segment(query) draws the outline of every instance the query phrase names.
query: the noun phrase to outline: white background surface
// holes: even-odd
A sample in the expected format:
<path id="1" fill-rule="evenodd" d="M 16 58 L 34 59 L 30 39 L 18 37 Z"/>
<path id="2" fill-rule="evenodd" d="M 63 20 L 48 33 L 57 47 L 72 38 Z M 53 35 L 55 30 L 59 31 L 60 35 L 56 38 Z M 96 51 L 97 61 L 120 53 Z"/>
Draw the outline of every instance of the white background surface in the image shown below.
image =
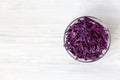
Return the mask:
<path id="1" fill-rule="evenodd" d="M 0 80 L 120 80 L 120 1 L 118 0 L 0 0 Z M 65 50 L 63 46 L 63 36 L 65 29 L 70 22 L 74 19 L 83 15 L 87 15 L 94 16 L 101 19 L 104 22 L 109 26 L 111 34 L 112 40 L 111 46 L 110 49 L 106 55 L 101 59 L 100 60 L 93 63 L 89 63 L 87 64 L 78 62 L 72 59 Z"/>

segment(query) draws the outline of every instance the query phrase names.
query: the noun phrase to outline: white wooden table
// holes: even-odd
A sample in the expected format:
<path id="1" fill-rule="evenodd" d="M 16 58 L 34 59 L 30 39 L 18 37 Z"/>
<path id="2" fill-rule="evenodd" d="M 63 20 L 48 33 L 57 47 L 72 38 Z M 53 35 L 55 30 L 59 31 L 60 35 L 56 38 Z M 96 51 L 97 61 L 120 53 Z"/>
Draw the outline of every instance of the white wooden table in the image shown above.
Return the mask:
<path id="1" fill-rule="evenodd" d="M 0 80 L 120 80 L 120 1 L 118 0 L 0 0 Z M 101 59 L 95 62 L 86 64 L 84 63 L 78 62 L 72 59 L 65 50 L 63 46 L 63 38 L 64 32 L 68 24 L 74 19 L 83 15 L 87 15 L 94 16 L 101 19 L 104 22 L 109 26 L 111 34 L 112 40 L 111 46 L 110 49 L 106 55 Z"/>

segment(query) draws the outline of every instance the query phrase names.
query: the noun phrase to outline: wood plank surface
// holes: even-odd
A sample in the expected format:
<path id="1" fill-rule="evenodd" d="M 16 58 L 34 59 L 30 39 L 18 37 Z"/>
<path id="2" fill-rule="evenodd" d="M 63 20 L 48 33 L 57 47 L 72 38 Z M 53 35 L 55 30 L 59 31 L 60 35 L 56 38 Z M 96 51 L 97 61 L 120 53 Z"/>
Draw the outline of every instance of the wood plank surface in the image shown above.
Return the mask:
<path id="1" fill-rule="evenodd" d="M 0 80 L 120 80 L 120 26 L 120 1 L 118 0 L 0 0 Z M 63 46 L 63 38 L 64 32 L 69 23 L 76 18 L 85 15 L 94 16 L 101 19 L 101 20 L 107 24 L 109 28 L 111 33 L 111 45 L 109 50 L 107 54 L 101 59 L 95 62 L 86 64 L 84 63 L 78 62 L 71 58 L 65 50 Z"/>

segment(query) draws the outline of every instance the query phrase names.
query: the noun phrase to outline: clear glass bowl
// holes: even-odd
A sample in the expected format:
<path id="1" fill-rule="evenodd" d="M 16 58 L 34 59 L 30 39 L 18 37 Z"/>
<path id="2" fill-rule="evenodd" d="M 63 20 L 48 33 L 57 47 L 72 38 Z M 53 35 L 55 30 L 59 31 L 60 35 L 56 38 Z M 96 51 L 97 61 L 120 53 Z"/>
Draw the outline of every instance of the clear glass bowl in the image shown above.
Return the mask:
<path id="1" fill-rule="evenodd" d="M 100 59 L 106 54 L 109 49 L 111 41 L 110 30 L 109 32 L 108 26 L 104 24 L 101 20 L 95 17 L 91 16 L 86 16 L 93 20 L 97 22 L 103 26 L 107 31 L 109 37 L 107 43 L 107 49 L 102 51 L 102 55 L 99 55 L 101 56 L 97 59 L 93 61 L 91 60 L 80 59 L 79 57 L 77 60 L 75 55 L 73 55 L 73 53 L 72 53 L 68 50 L 66 48 L 66 50 L 71 57 L 78 61 L 86 63 L 92 62 L 96 61 Z M 77 18 L 70 23 L 66 29 L 65 32 L 69 29 L 69 27 L 75 23 L 77 23 L 75 22 L 79 19 L 82 19 L 84 16 Z M 64 45 L 66 42 L 66 33 L 64 33 Z"/>

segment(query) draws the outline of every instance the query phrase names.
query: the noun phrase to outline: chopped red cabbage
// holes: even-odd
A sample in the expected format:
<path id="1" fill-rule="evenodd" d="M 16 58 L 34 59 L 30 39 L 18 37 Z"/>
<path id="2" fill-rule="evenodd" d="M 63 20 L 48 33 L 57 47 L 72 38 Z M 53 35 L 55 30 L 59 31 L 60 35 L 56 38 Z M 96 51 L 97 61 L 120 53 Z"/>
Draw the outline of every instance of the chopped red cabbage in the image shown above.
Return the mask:
<path id="1" fill-rule="evenodd" d="M 103 56 L 103 53 L 104 55 L 103 50 L 107 50 L 108 46 L 108 38 L 109 38 L 108 34 L 108 30 L 98 22 L 89 17 L 85 16 L 81 18 L 79 18 L 71 23 L 71 24 L 67 29 L 65 33 L 65 43 L 64 45 L 67 51 L 71 53 L 71 54 L 75 56 L 75 59 L 81 59 L 85 61 L 94 61 L 100 58 L 102 54 Z"/>

